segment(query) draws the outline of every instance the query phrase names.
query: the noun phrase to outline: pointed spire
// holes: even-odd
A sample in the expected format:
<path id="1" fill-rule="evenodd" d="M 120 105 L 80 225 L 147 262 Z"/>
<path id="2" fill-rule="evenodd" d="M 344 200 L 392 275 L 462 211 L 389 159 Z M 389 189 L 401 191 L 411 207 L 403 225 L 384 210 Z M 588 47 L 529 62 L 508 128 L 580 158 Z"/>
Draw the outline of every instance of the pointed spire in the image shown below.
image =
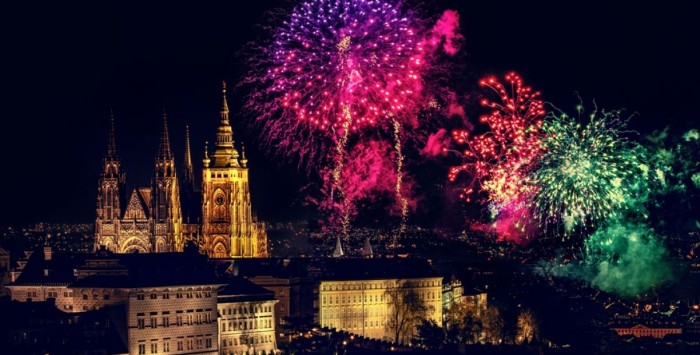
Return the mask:
<path id="1" fill-rule="evenodd" d="M 114 113 L 112 109 L 110 109 L 110 127 L 108 145 L 106 158 L 113 158 L 111 159 L 117 158 L 116 141 L 115 126 L 115 122 Z"/>
<path id="2" fill-rule="evenodd" d="M 184 172 L 184 176 L 185 184 L 188 185 L 193 184 L 194 179 L 192 162 L 191 155 L 190 143 L 189 126 L 186 126 L 185 148 L 184 167 L 185 171 Z"/>
<path id="3" fill-rule="evenodd" d="M 163 126 L 159 149 L 158 154 L 158 158 L 163 160 L 167 160 L 172 159 L 172 152 L 170 146 L 167 121 L 167 115 L 164 107 L 163 112 Z"/>
<path id="4" fill-rule="evenodd" d="M 203 164 L 205 168 L 209 167 L 210 161 L 210 159 L 208 155 L 208 141 L 205 141 L 204 155 Z"/>
<path id="5" fill-rule="evenodd" d="M 340 238 L 340 236 L 337 236 L 335 249 L 333 253 L 333 257 L 337 257 L 336 258 L 344 256 L 344 252 L 343 252 L 341 243 Z"/>
<path id="6" fill-rule="evenodd" d="M 370 243 L 369 237 L 366 237 L 364 245 L 361 251 L 362 256 L 365 257 L 369 258 L 373 257 L 373 251 L 372 247 Z"/>
<path id="7" fill-rule="evenodd" d="M 221 118 L 222 124 L 229 124 L 228 116 L 229 112 L 229 110 L 226 95 L 226 82 L 222 80 L 222 104 L 220 112 L 221 114 Z"/>
<path id="8" fill-rule="evenodd" d="M 245 148 L 243 143 L 241 143 L 241 154 L 240 165 L 245 168 L 246 166 L 247 168 L 247 163 L 248 161 L 245 154 Z"/>
<path id="9" fill-rule="evenodd" d="M 226 97 L 226 84 L 223 82 L 222 94 L 223 98 L 220 113 L 220 123 L 217 132 L 215 145 L 213 154 L 212 155 L 214 167 L 227 167 L 231 166 L 235 167 L 239 166 L 238 160 L 239 154 L 234 146 L 233 133 L 232 128 L 229 122 L 229 110 Z"/>

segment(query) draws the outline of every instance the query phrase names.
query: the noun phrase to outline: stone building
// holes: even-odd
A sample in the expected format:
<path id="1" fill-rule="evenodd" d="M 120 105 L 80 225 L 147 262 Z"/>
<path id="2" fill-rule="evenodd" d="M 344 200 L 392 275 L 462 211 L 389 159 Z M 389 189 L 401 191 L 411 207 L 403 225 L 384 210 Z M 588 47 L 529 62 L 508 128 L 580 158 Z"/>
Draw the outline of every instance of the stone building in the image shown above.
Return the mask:
<path id="1" fill-rule="evenodd" d="M 20 302 L 51 302 L 54 307 L 68 314 L 83 313 L 108 309 L 122 309 L 122 320 L 113 325 L 119 329 L 129 354 L 171 353 L 176 354 L 232 354 L 254 354 L 271 354 L 277 351 L 275 336 L 274 294 L 242 278 L 218 275 L 207 257 L 197 252 L 195 247 L 186 247 L 182 253 L 116 254 L 105 249 L 89 254 L 52 252 L 49 246 L 42 251 L 33 253 L 16 281 L 8 286 L 13 300 Z"/>
<path id="2" fill-rule="evenodd" d="M 188 129 L 186 133 L 185 152 L 182 174 L 178 173 L 168 131 L 167 117 L 164 112 L 159 148 L 154 163 L 154 173 L 150 186 L 136 187 L 127 191 L 121 160 L 117 154 L 114 115 L 111 115 L 109 138 L 98 186 L 95 232 L 95 250 L 102 246 L 116 253 L 143 252 L 181 252 L 188 241 L 196 242 L 202 251 L 211 257 L 267 257 L 267 237 L 264 224 L 256 220 L 252 212 L 247 161 L 244 151 L 239 152 L 234 143 L 233 132 L 229 120 L 229 111 L 224 83 L 220 119 L 213 153 L 210 157 L 206 147 L 203 162 L 201 189 L 195 184 Z"/>
<path id="3" fill-rule="evenodd" d="M 273 354 L 277 352 L 277 345 L 275 333 L 275 305 L 278 301 L 274 298 L 274 293 L 264 288 L 251 283 L 240 277 L 226 277 L 226 286 L 218 292 L 218 305 L 220 336 L 220 353 L 225 355 L 242 354 L 254 354 L 258 355 Z"/>

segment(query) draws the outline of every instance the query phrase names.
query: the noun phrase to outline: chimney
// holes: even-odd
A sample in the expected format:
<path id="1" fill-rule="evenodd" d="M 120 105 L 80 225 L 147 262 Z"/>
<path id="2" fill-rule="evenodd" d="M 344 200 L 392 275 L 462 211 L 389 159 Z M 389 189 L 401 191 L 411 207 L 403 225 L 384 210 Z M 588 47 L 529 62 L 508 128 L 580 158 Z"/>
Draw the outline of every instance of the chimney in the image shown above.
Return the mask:
<path id="1" fill-rule="evenodd" d="M 44 259 L 45 261 L 49 261 L 52 260 L 52 248 L 49 246 L 44 246 Z"/>

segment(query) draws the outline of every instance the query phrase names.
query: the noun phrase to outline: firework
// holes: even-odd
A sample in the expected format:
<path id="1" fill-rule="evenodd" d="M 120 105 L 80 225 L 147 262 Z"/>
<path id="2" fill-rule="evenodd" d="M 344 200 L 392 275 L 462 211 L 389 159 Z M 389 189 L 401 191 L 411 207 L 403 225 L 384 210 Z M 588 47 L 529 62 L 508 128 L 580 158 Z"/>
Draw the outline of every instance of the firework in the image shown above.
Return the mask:
<path id="1" fill-rule="evenodd" d="M 333 165 L 330 184 L 331 198 L 346 199 L 341 182 L 350 134 L 379 125 L 384 132 L 393 131 L 397 152 L 395 190 L 399 201 L 403 200 L 401 181 L 402 176 L 401 125 L 416 125 L 416 114 L 423 100 L 423 73 L 429 68 L 430 54 L 440 47 L 448 54 L 455 54 L 461 37 L 455 30 L 458 25 L 458 14 L 453 11 L 446 11 L 432 30 L 411 11 L 403 7 L 401 1 L 367 0 L 306 0 L 297 5 L 289 15 L 275 25 L 272 42 L 259 48 L 259 55 L 251 57 L 249 74 L 244 82 L 254 87 L 244 107 L 258 115 L 255 119 L 268 148 L 283 156 L 299 158 L 299 165 L 313 171 L 329 163 Z M 343 229 L 347 230 L 347 208 L 344 207 Z"/>
<path id="2" fill-rule="evenodd" d="M 496 229 L 506 232 L 500 236 L 514 239 L 532 229 L 529 221 L 528 202 L 536 187 L 530 176 L 534 163 L 542 153 L 540 130 L 545 113 L 539 93 L 524 85 L 522 78 L 515 73 L 510 73 L 505 76 L 505 85 L 493 76 L 485 79 L 479 83 L 494 92 L 499 98 L 495 101 L 483 99 L 481 105 L 491 110 L 488 114 L 481 117 L 480 122 L 488 127 L 488 132 L 471 137 L 469 130 L 454 131 L 452 135 L 455 142 L 462 147 L 463 163 L 450 169 L 448 179 L 454 182 L 460 174 L 468 176 L 468 182 L 462 193 L 463 198 L 470 202 L 477 186 L 487 195 L 485 200 L 489 205 L 494 218 L 502 217 L 501 223 L 497 222 Z"/>
<path id="3" fill-rule="evenodd" d="M 632 182 L 639 170 L 645 168 L 636 155 L 636 145 L 625 138 L 625 121 L 620 119 L 620 111 L 598 112 L 597 110 L 584 118 L 572 117 L 561 111 L 557 110 L 549 113 L 542 128 L 544 136 L 542 142 L 545 150 L 533 175 L 538 187 L 534 195 L 536 211 L 545 223 L 558 225 L 563 223 L 566 231 L 570 232 L 576 227 L 589 227 L 608 218 L 621 215 L 626 209 L 634 194 Z M 579 104 L 578 113 L 583 115 L 583 107 Z"/>
<path id="4" fill-rule="evenodd" d="M 330 147 L 346 141 L 348 133 L 383 122 L 390 126 L 392 115 L 401 119 L 416 106 L 422 89 L 421 72 L 425 64 L 426 41 L 420 35 L 424 30 L 421 22 L 398 1 L 362 0 L 307 0 L 296 6 L 284 20 L 278 21 L 274 30 L 272 43 L 260 49 L 260 54 L 250 58 L 251 71 L 245 81 L 256 86 L 246 105 L 251 111 L 260 113 L 256 119 L 268 144 L 283 150 L 285 155 L 294 155 L 310 166 L 328 160 L 328 152 L 332 152 L 331 161 L 337 161 L 339 153 Z"/>

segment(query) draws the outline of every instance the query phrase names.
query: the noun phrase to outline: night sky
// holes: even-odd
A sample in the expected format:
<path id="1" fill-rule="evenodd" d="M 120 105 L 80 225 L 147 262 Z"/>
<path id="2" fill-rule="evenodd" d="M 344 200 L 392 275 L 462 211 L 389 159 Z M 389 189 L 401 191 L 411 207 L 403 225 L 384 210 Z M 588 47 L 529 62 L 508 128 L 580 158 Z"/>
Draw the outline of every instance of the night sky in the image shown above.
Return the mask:
<path id="1" fill-rule="evenodd" d="M 255 40 L 254 24 L 264 22 L 266 11 L 284 1 L 229 1 L 206 5 L 153 4 L 127 7 L 117 2 L 108 7 L 100 2 L 78 6 L 61 3 L 4 5 L 1 23 L 3 59 L 1 128 L 3 207 L 0 224 L 36 222 L 93 222 L 100 163 L 106 148 L 109 108 L 116 112 L 117 147 L 126 169 L 128 187 L 149 185 L 157 146 L 163 107 L 168 112 L 171 140 L 180 168 L 183 160 L 184 126 L 190 124 L 195 171 L 200 172 L 204 141 L 213 140 L 218 119 L 221 80 L 234 83 L 244 70 L 237 55 L 244 43 Z M 562 2 L 554 7 L 501 2 L 444 0 L 429 5 L 438 13 L 446 8 L 459 10 L 467 55 L 466 69 L 475 82 L 482 75 L 518 71 L 529 85 L 543 92 L 544 99 L 568 110 L 577 103 L 576 90 L 587 101 L 595 99 L 600 108 L 625 108 L 639 114 L 630 121 L 633 129 L 643 133 L 669 125 L 680 131 L 700 125 L 695 108 L 700 97 L 697 46 L 700 29 L 690 5 L 667 2 L 629 7 L 587 1 Z M 293 168 L 269 160 L 255 149 L 256 141 L 237 120 L 236 91 L 229 93 L 236 142 L 245 141 L 250 162 L 254 209 L 264 218 L 274 221 L 300 217 L 290 206 L 294 204 L 305 178 Z M 479 107 L 467 107 L 468 117 L 478 117 Z"/>

